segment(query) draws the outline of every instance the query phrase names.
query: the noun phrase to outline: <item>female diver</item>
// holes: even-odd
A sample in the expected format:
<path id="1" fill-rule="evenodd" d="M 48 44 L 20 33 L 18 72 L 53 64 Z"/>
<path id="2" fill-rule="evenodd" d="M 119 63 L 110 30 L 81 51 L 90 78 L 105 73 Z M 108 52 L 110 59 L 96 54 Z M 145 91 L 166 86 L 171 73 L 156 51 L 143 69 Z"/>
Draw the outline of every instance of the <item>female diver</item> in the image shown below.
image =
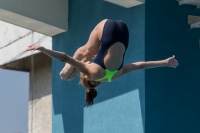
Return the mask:
<path id="1" fill-rule="evenodd" d="M 46 54 L 51 57 L 63 62 L 67 62 L 65 66 L 60 73 L 61 79 L 69 81 L 72 79 L 80 72 L 80 82 L 86 89 L 87 87 L 86 94 L 86 101 L 85 106 L 89 106 L 93 104 L 93 100 L 97 95 L 97 91 L 93 88 L 97 86 L 102 82 L 110 82 L 123 75 L 130 72 L 134 71 L 134 70 L 151 68 L 162 67 L 166 66 L 175 68 L 178 66 L 178 62 L 175 58 L 175 56 L 170 57 L 164 60 L 156 61 L 141 62 L 137 62 L 123 66 L 123 62 L 125 53 L 128 46 L 129 38 L 129 34 L 128 29 L 126 25 L 123 21 L 119 20 L 113 20 L 105 19 L 100 22 L 93 30 L 91 33 L 87 43 L 76 51 L 73 57 L 71 57 L 64 53 L 47 49 L 39 45 L 32 45 L 27 48 L 27 51 L 38 50 Z"/>

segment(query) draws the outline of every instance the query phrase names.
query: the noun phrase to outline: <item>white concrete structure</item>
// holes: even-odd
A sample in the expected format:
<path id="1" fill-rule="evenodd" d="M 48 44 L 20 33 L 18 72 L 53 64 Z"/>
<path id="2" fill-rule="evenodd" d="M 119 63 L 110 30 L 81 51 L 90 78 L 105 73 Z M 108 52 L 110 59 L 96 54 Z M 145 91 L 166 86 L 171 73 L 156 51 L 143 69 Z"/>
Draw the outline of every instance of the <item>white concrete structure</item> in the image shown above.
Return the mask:
<path id="1" fill-rule="evenodd" d="M 51 58 L 43 54 L 37 54 L 31 57 L 30 83 L 29 96 L 29 106 L 28 133 L 52 133 L 52 89 L 51 81 L 52 77 L 51 66 Z"/>
<path id="2" fill-rule="evenodd" d="M 46 35 L 51 36 L 67 31 L 68 27 L 68 0 L 13 0 L 0 0 L 0 20 L 20 26 Z"/>
<path id="3" fill-rule="evenodd" d="M 37 42 L 43 46 L 47 48 L 52 48 L 52 41 L 51 37 L 46 37 L 43 35 L 39 33 L 34 32 L 30 30 L 25 29 L 17 26 L 0 21 L 0 58 L 0 66 L 14 61 L 17 60 L 30 56 L 30 55 L 38 53 L 38 51 L 30 52 L 25 52 L 26 48 L 30 45 Z M 39 39 L 39 43 L 38 41 Z"/>
<path id="4" fill-rule="evenodd" d="M 185 4 L 189 4 L 192 5 L 197 6 L 198 9 L 200 6 L 200 0 L 177 0 L 179 1 L 179 5 Z"/>
<path id="5" fill-rule="evenodd" d="M 200 16 L 188 15 L 188 24 L 190 24 L 191 28 L 200 28 Z"/>
<path id="6" fill-rule="evenodd" d="M 30 72 L 30 84 L 29 93 L 29 100 L 28 109 L 29 107 L 28 133 L 51 133 L 52 129 L 51 121 L 52 115 L 52 109 L 51 76 L 51 58 L 45 55 L 38 51 L 30 52 L 25 52 L 26 49 L 30 44 L 37 43 L 47 48 L 52 49 L 52 38 L 17 26 L 0 21 L 0 68 L 16 70 Z"/>
<path id="7" fill-rule="evenodd" d="M 135 6 L 140 5 L 145 3 L 145 0 L 103 0 L 117 5 L 127 8 L 130 8 Z"/>
<path id="8" fill-rule="evenodd" d="M 200 16 L 188 15 L 188 24 L 190 24 L 190 27 L 193 28 L 200 28 Z M 198 8 L 200 7 L 200 0 L 177 0 L 179 3 L 179 5 L 187 4 L 195 6 Z"/>

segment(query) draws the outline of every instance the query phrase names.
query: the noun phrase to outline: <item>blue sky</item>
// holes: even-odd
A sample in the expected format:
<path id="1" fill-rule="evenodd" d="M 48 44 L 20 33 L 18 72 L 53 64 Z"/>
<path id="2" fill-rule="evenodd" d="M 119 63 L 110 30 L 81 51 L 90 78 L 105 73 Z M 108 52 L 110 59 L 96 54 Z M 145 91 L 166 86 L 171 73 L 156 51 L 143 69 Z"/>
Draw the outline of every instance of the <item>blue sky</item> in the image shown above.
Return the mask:
<path id="1" fill-rule="evenodd" d="M 23 72 L 15 71 L 0 69 L 0 133 L 27 133 L 28 131 L 28 102 L 29 84 L 29 73 Z"/>

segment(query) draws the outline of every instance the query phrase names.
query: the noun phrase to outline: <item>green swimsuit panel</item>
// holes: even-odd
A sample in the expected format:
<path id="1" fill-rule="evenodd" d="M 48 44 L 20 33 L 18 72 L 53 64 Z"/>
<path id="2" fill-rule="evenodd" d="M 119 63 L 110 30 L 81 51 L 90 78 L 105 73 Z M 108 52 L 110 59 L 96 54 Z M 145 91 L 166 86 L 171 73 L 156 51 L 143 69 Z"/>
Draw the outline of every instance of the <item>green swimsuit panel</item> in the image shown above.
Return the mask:
<path id="1" fill-rule="evenodd" d="M 93 81 L 100 81 L 106 79 L 108 79 L 108 82 L 111 82 L 112 80 L 112 78 L 118 71 L 119 70 L 111 71 L 107 69 L 105 69 L 106 75 L 102 78 L 95 80 Z"/>

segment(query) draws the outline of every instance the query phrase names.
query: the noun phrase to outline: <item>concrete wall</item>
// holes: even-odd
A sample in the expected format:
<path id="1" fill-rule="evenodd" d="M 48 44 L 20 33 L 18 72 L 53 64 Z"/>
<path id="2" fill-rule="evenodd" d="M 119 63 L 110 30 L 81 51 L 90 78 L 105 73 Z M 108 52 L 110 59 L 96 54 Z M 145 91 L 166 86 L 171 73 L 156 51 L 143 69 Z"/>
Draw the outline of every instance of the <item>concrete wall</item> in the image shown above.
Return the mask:
<path id="1" fill-rule="evenodd" d="M 199 119 L 200 121 L 200 108 L 199 104 L 200 98 L 200 86 L 199 81 L 200 69 L 200 50 L 199 45 L 200 29 L 190 29 L 190 27 L 187 23 L 188 19 L 188 15 L 199 15 L 200 9 L 198 9 L 194 6 L 185 5 L 179 6 L 178 2 L 174 0 L 161 1 L 155 0 L 146 1 L 146 19 L 145 23 L 146 27 L 145 34 L 146 46 L 145 54 L 146 60 L 155 60 L 164 59 L 174 54 L 179 61 L 180 65 L 177 69 L 167 68 L 161 68 L 146 70 L 145 74 L 146 88 L 146 133 L 200 133 Z"/>
<path id="2" fill-rule="evenodd" d="M 53 108 L 52 123 L 53 121 L 52 133 L 123 133 L 129 133 L 133 132 L 140 133 L 144 133 L 144 125 L 145 121 L 144 117 L 145 113 L 144 111 L 145 104 L 144 102 L 145 98 L 144 93 L 145 83 L 144 70 L 129 74 L 111 83 L 104 83 L 97 89 L 98 93 L 98 97 L 95 99 L 93 107 L 89 108 L 84 108 L 84 96 L 85 89 L 79 85 L 79 77 L 70 82 L 67 82 L 60 79 L 59 73 L 65 64 L 54 60 L 53 59 L 52 68 L 52 86 Z M 144 60 L 145 40 L 144 31 L 145 23 L 144 25 L 145 6 L 143 5 L 138 6 L 129 9 L 118 6 L 107 2 L 101 1 L 75 0 L 69 0 L 69 28 L 68 32 L 58 35 L 53 37 L 53 49 L 56 50 L 65 52 L 71 56 L 74 54 L 75 50 L 86 43 L 91 31 L 101 20 L 106 18 L 113 19 L 121 19 L 128 25 L 130 34 L 130 41 L 125 58 L 125 64 L 134 62 Z"/>
<path id="3" fill-rule="evenodd" d="M 18 0 L 12 1 L 14 0 L 0 0 L 0 19 L 7 22 L 23 27 L 29 29 L 36 31 L 43 34 L 51 36 L 62 32 L 66 31 L 68 26 L 68 0 L 49 0 L 51 1 L 45 0 Z"/>
<path id="4" fill-rule="evenodd" d="M 30 76 L 30 80 L 29 99 L 29 120 L 28 125 L 29 125 L 28 129 L 28 133 L 51 133 L 52 131 L 52 104 L 51 81 L 52 77 L 51 68 L 51 58 L 43 54 L 38 54 L 31 57 L 31 65 Z"/>
<path id="5" fill-rule="evenodd" d="M 131 7 L 140 5 L 145 3 L 145 0 L 103 0 L 117 5 L 127 8 L 131 8 Z"/>
<path id="6" fill-rule="evenodd" d="M 0 21 L 0 28 L 1 26 L 0 35 L 0 67 L 6 69 L 30 72 L 30 78 L 29 99 L 29 103 L 28 108 L 29 112 L 29 125 L 28 129 L 29 129 L 28 133 L 51 133 L 52 129 L 51 120 L 52 119 L 51 114 L 52 109 L 51 84 L 51 58 L 46 56 L 47 55 L 42 54 L 37 51 L 28 52 L 24 52 L 29 45 L 36 42 L 50 49 L 51 49 L 52 45 L 51 38 L 49 37 L 44 37 L 44 35 L 35 32 L 10 24 Z"/>
<path id="7" fill-rule="evenodd" d="M 0 28 L 1 26 L 0 35 L 0 57 L 4 57 L 2 58 L 0 58 L 0 66 L 7 64 L 12 62 L 29 56 L 33 54 L 39 53 L 39 51 L 37 51 L 25 52 L 26 48 L 30 45 L 37 42 L 41 45 L 50 49 L 52 48 L 52 41 L 51 37 L 45 36 L 42 34 L 23 28 L 22 28 L 18 26 L 1 21 L 0 22 Z"/>

